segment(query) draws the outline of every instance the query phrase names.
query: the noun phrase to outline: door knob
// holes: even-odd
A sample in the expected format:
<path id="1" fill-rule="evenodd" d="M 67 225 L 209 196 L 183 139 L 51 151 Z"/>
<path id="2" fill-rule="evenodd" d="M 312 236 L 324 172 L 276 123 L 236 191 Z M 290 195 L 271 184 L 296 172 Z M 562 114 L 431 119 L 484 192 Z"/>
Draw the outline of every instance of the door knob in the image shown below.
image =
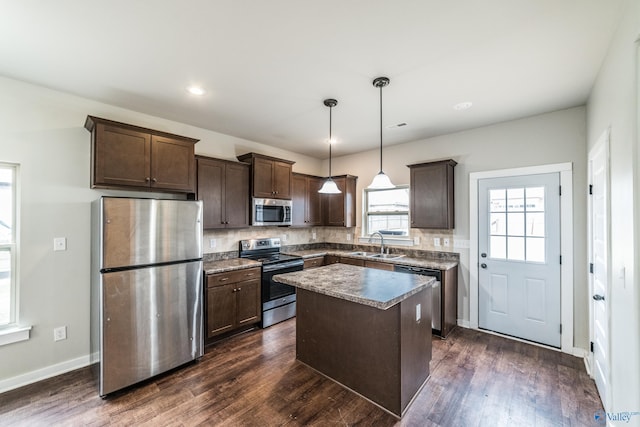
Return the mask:
<path id="1" fill-rule="evenodd" d="M 594 294 L 592 298 L 597 301 L 604 301 L 605 299 L 606 298 L 602 295 L 600 295 L 596 294 L 595 296 Z"/>
<path id="2" fill-rule="evenodd" d="M 481 257 L 484 258 L 488 257 L 487 256 L 487 254 L 485 253 L 481 253 Z"/>
<path id="3" fill-rule="evenodd" d="M 482 263 L 481 266 L 481 268 L 485 269 L 487 268 L 487 264 L 486 263 Z"/>

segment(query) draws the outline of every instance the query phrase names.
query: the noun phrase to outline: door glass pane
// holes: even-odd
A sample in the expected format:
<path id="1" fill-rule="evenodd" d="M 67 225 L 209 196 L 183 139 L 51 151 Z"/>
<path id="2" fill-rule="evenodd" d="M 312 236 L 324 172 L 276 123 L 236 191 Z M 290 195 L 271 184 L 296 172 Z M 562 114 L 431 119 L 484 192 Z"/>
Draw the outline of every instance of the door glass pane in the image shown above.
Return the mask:
<path id="1" fill-rule="evenodd" d="M 506 238 L 502 236 L 491 236 L 490 241 L 489 255 L 491 258 L 502 259 L 506 259 Z"/>
<path id="2" fill-rule="evenodd" d="M 508 211 L 512 212 L 517 211 L 521 212 L 524 211 L 524 188 L 511 188 L 507 190 L 507 205 Z"/>
<path id="3" fill-rule="evenodd" d="M 526 232 L 527 236 L 544 237 L 545 235 L 545 222 L 544 213 L 527 213 L 527 219 Z"/>
<path id="4" fill-rule="evenodd" d="M 11 252 L 8 250 L 0 250 L 0 325 L 9 323 L 11 319 L 11 315 L 10 311 L 11 307 Z"/>
<path id="5" fill-rule="evenodd" d="M 502 213 L 490 213 L 490 235 L 506 235 L 506 214 Z"/>
<path id="6" fill-rule="evenodd" d="M 502 212 L 506 211 L 505 189 L 497 189 L 489 191 L 490 195 L 489 194 L 490 200 L 489 198 L 490 204 L 490 212 Z"/>
<path id="7" fill-rule="evenodd" d="M 507 247 L 508 249 L 508 256 L 507 256 L 509 260 L 516 260 L 525 261 L 525 239 L 522 237 L 508 237 Z"/>
<path id="8" fill-rule="evenodd" d="M 540 212 L 544 211 L 544 187 L 527 187 L 526 190 L 527 211 L 531 212 L 536 211 Z"/>
<path id="9" fill-rule="evenodd" d="M 526 240 L 526 260 L 532 262 L 545 262 L 545 238 L 528 237 Z"/>
<path id="10" fill-rule="evenodd" d="M 509 213 L 507 221 L 508 221 L 508 236 L 525 236 L 525 217 L 524 213 Z"/>

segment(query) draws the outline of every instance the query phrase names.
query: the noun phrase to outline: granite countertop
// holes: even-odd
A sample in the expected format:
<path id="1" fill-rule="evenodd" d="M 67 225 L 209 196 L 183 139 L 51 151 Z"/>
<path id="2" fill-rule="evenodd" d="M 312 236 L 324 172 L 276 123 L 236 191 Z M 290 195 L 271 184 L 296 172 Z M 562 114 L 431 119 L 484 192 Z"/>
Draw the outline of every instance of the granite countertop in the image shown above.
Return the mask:
<path id="1" fill-rule="evenodd" d="M 399 273 L 344 264 L 332 264 L 332 265 L 290 273 L 275 275 L 273 279 L 282 283 L 349 301 L 385 310 L 428 287 L 435 281 L 433 277 L 418 275 Z"/>
<path id="2" fill-rule="evenodd" d="M 203 262 L 203 269 L 206 274 L 212 274 L 244 269 L 254 267 L 261 267 L 261 263 L 257 261 L 250 260 L 245 258 L 234 258 L 232 259 L 213 261 Z"/>
<path id="3" fill-rule="evenodd" d="M 385 259 L 375 258 L 359 255 L 354 255 L 351 253 L 356 251 L 351 251 L 328 249 L 310 249 L 312 250 L 290 251 L 282 251 L 286 254 L 300 256 L 304 258 L 308 258 L 319 257 L 329 255 L 374 261 L 378 262 L 423 267 L 441 270 L 448 270 L 457 266 L 459 262 L 433 258 L 415 258 L 406 256 L 395 259 Z"/>

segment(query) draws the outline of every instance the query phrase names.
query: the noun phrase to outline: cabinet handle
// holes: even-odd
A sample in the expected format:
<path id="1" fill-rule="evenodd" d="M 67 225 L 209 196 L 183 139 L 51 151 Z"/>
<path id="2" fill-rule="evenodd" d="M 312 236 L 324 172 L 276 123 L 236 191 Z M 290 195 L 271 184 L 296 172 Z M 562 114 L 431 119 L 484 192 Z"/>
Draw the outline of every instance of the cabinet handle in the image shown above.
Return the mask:
<path id="1" fill-rule="evenodd" d="M 241 288 L 237 288 L 237 291 L 241 291 Z"/>
<path id="2" fill-rule="evenodd" d="M 145 177 L 145 181 L 148 182 L 150 181 L 150 178 L 149 177 Z"/>
<path id="3" fill-rule="evenodd" d="M 224 277 L 220 279 L 221 282 L 226 281 L 230 280 L 229 279 L 229 277 Z"/>
<path id="4" fill-rule="evenodd" d="M 237 289 L 234 288 L 232 292 L 235 292 L 233 293 L 237 292 Z"/>
<path id="5" fill-rule="evenodd" d="M 153 183 L 156 183 L 157 181 L 156 177 L 155 179 L 154 177 L 152 180 Z"/>

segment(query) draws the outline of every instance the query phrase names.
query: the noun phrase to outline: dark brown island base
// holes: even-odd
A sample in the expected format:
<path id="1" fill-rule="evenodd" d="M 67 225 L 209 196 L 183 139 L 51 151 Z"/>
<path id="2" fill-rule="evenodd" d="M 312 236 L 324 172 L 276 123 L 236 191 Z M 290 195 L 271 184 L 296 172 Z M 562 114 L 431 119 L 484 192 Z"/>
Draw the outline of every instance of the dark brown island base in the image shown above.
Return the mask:
<path id="1" fill-rule="evenodd" d="M 318 268 L 274 276 L 274 280 L 297 287 L 296 347 L 298 360 L 374 403 L 396 416 L 401 417 L 429 377 L 429 363 L 431 359 L 431 317 L 433 277 L 399 273 L 343 264 L 335 264 Z"/>

